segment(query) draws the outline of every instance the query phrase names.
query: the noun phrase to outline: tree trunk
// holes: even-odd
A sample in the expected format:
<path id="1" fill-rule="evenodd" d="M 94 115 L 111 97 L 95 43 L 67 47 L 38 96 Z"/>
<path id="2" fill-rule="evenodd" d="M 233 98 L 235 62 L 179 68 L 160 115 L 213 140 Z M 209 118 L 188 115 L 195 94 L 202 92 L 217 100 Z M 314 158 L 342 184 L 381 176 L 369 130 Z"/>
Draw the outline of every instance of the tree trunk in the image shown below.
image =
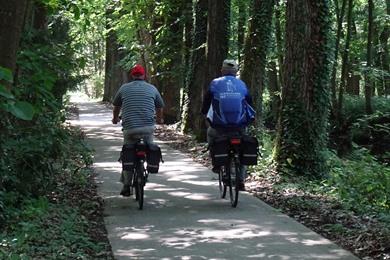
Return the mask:
<path id="1" fill-rule="evenodd" d="M 211 82 L 211 80 L 221 75 L 220 72 L 223 61 L 227 57 L 228 51 L 229 34 L 230 22 L 230 12 L 231 0 L 213 0 L 208 2 L 208 21 L 207 44 L 207 78 L 206 82 Z"/>
<path id="2" fill-rule="evenodd" d="M 280 86 L 278 83 L 278 73 L 275 62 L 271 62 L 269 65 L 270 69 L 268 72 L 268 80 L 269 82 L 268 87 L 270 95 L 271 100 L 270 105 L 271 116 L 268 123 L 266 121 L 265 124 L 268 128 L 275 128 L 279 113 L 280 103 L 281 99 L 280 98 Z"/>
<path id="3" fill-rule="evenodd" d="M 388 74 L 383 76 L 383 85 L 382 89 L 379 94 L 389 96 L 390 94 L 390 62 L 389 49 L 389 45 L 388 41 L 390 34 L 390 28 L 389 23 L 386 23 L 385 27 L 380 35 L 379 39 L 381 47 L 380 48 L 381 50 L 380 55 L 381 67 L 383 71 L 387 73 Z M 387 15 L 390 16 L 390 0 L 386 0 L 386 5 Z"/>
<path id="4" fill-rule="evenodd" d="M 19 46 L 23 25 L 25 14 L 25 10 L 27 6 L 27 0 L 1 0 L 0 3 L 0 66 L 10 69 L 14 74 L 15 70 L 17 53 Z"/>
<path id="5" fill-rule="evenodd" d="M 180 93 L 183 87 L 183 76 L 184 71 L 182 63 L 182 58 L 181 54 L 183 49 L 183 19 L 177 20 L 182 14 L 183 10 L 183 6 L 173 1 L 172 6 L 168 12 L 165 25 L 170 27 L 170 35 L 164 37 L 165 43 L 170 48 L 171 52 L 163 57 L 166 61 L 166 64 L 159 68 L 159 71 L 162 72 L 159 78 L 161 93 L 165 103 L 164 112 L 164 121 L 168 124 L 172 124 L 177 122 L 181 114 L 180 107 Z"/>
<path id="6" fill-rule="evenodd" d="M 104 88 L 103 101 L 112 102 L 113 99 L 117 91 L 122 84 L 126 82 L 125 77 L 126 73 L 120 66 L 119 62 L 124 57 L 124 53 L 119 50 L 120 46 L 117 41 L 116 31 L 110 30 L 107 36 L 106 41 L 106 52 L 105 73 Z M 107 17 L 112 16 L 113 9 L 107 9 Z M 107 29 L 109 29 L 109 25 L 107 23 Z"/>
<path id="7" fill-rule="evenodd" d="M 183 131 L 186 133 L 193 131 L 196 136 L 200 139 L 205 135 L 205 127 L 203 118 L 200 114 L 202 101 L 202 98 L 207 87 L 206 78 L 206 69 L 207 65 L 206 58 L 206 50 L 205 46 L 207 39 L 207 16 L 208 0 L 197 0 L 195 4 L 195 16 L 194 29 L 192 37 L 192 49 L 190 61 L 190 67 L 186 83 L 188 90 L 188 103 L 187 108 L 184 113 L 183 123 Z"/>
<path id="8" fill-rule="evenodd" d="M 188 112 L 188 104 L 189 96 L 188 87 L 189 87 L 187 83 L 191 67 L 191 60 L 192 38 L 192 34 L 194 29 L 193 27 L 194 21 L 192 17 L 193 5 L 193 0 L 188 0 L 183 4 L 185 4 L 185 8 L 183 13 L 185 21 L 184 24 L 184 29 L 183 36 L 184 34 L 183 51 L 183 64 L 185 65 L 185 69 L 183 75 L 184 75 L 183 90 L 181 94 L 180 101 L 181 101 L 180 105 L 181 113 L 180 119 L 181 121 L 180 125 L 181 131 L 184 131 L 184 127 Z"/>
<path id="9" fill-rule="evenodd" d="M 245 43 L 244 60 L 243 68 L 241 74 L 241 78 L 247 85 L 251 94 L 254 98 L 255 109 L 257 112 L 256 116 L 257 118 L 256 122 L 261 124 L 262 104 L 262 99 L 264 87 L 266 60 L 268 50 L 271 40 L 271 31 L 272 17 L 274 6 L 274 0 L 253 0 L 252 4 L 251 17 L 249 27 L 249 33 Z"/>
<path id="10" fill-rule="evenodd" d="M 296 173 L 317 176 L 324 174 L 326 170 L 326 160 L 322 153 L 326 150 L 327 138 L 327 124 L 330 100 L 329 81 L 329 60 L 331 53 L 329 48 L 330 16 L 327 0 L 287 0 L 286 49 L 284 75 L 285 84 L 282 90 L 282 107 L 279 118 L 275 151 L 275 158 L 280 170 L 292 170 Z"/>
<path id="11" fill-rule="evenodd" d="M 335 46 L 334 53 L 334 58 L 332 72 L 331 80 L 331 84 L 332 110 L 334 115 L 336 115 L 337 107 L 337 98 L 336 77 L 338 64 L 338 60 L 340 45 L 341 36 L 345 10 L 346 6 L 347 0 L 342 0 L 342 4 L 340 12 L 337 12 L 337 29 Z"/>
<path id="12" fill-rule="evenodd" d="M 338 104 L 336 113 L 337 121 L 340 125 L 342 122 L 343 98 L 344 94 L 347 76 L 348 71 L 347 69 L 349 62 L 349 54 L 351 37 L 352 29 L 352 18 L 353 4 L 353 0 L 349 0 L 348 2 L 347 29 L 347 33 L 345 42 L 345 46 L 343 54 L 341 75 L 339 92 L 338 99 Z"/>
<path id="13" fill-rule="evenodd" d="M 282 31 L 281 16 L 281 8 L 283 8 L 279 5 L 279 1 L 276 1 L 277 5 L 276 4 L 275 15 L 275 30 L 276 44 L 278 61 L 279 75 L 279 82 L 280 86 L 283 86 L 283 68 L 284 58 L 284 52 L 283 54 L 284 47 Z"/>
<path id="14" fill-rule="evenodd" d="M 372 97 L 372 82 L 371 78 L 372 50 L 372 45 L 373 25 L 374 19 L 373 15 L 374 9 L 374 5 L 373 0 L 368 0 L 368 26 L 367 47 L 367 67 L 365 75 L 365 101 L 366 113 L 371 115 L 373 111 L 371 99 Z"/>
<path id="15" fill-rule="evenodd" d="M 238 57 L 239 63 L 240 63 L 242 59 L 242 55 L 245 38 L 245 26 L 247 19 L 247 4 L 243 1 L 239 0 L 238 3 L 238 23 L 237 34 L 238 40 L 237 38 Z"/>

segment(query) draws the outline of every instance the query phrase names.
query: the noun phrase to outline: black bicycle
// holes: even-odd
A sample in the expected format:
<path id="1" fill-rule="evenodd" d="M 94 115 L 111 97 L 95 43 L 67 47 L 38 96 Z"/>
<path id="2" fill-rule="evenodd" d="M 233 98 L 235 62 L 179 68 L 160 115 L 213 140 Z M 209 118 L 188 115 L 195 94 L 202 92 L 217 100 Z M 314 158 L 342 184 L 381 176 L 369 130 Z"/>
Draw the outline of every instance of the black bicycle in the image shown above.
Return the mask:
<path id="1" fill-rule="evenodd" d="M 241 167 L 240 158 L 240 152 L 241 140 L 239 136 L 235 136 L 231 137 L 227 137 L 229 141 L 228 146 L 228 150 L 227 159 L 225 164 L 221 166 L 219 173 L 219 187 L 221 199 L 226 197 L 227 188 L 229 190 L 230 201 L 232 207 L 236 207 L 238 203 L 239 187 L 240 182 L 239 175 Z"/>
<path id="2" fill-rule="evenodd" d="M 143 209 L 144 195 L 144 187 L 147 181 L 148 177 L 148 172 L 145 167 L 147 148 L 147 144 L 141 137 L 137 142 L 135 146 L 135 154 L 134 169 L 132 185 L 135 191 L 135 198 L 137 202 L 138 200 L 139 209 L 141 210 Z"/>

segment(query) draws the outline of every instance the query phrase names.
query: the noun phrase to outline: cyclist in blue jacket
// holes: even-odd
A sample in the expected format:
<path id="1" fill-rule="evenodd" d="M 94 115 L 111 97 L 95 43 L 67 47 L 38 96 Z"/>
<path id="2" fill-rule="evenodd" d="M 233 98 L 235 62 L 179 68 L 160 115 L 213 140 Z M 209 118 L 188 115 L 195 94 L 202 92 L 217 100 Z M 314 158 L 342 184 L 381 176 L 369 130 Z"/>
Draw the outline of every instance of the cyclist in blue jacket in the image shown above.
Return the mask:
<path id="1" fill-rule="evenodd" d="M 252 99 L 245 83 L 236 77 L 238 70 L 238 64 L 233 60 L 224 60 L 221 69 L 222 76 L 215 79 L 210 83 L 208 91 L 205 93 L 201 112 L 206 117 L 209 124 L 207 131 L 207 140 L 209 144 L 213 141 L 216 136 L 227 134 L 244 134 L 247 125 L 253 121 L 255 117 L 255 112 L 252 107 Z M 239 189 L 241 190 L 245 190 L 244 182 L 246 177 L 246 167 L 241 165 Z M 218 173 L 220 169 L 217 167 L 213 167 L 213 172 Z"/>

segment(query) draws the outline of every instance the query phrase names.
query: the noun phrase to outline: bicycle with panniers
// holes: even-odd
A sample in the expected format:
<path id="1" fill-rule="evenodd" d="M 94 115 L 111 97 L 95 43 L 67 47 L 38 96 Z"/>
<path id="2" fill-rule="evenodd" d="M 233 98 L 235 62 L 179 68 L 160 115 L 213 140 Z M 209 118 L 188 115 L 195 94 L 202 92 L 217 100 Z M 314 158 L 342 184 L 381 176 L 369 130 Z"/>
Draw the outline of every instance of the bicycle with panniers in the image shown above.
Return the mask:
<path id="1" fill-rule="evenodd" d="M 227 190 L 229 190 L 230 203 L 232 207 L 236 207 L 238 203 L 238 198 L 240 189 L 239 185 L 243 181 L 239 179 L 242 164 L 243 165 L 256 165 L 259 152 L 259 146 L 257 138 L 246 135 L 223 135 L 214 139 L 210 146 L 210 152 L 213 166 L 220 169 L 218 173 L 219 187 L 221 199 L 226 197 Z"/>
<path id="2" fill-rule="evenodd" d="M 153 174 L 158 173 L 160 160 L 162 163 L 163 161 L 160 147 L 156 144 L 152 143 L 146 143 L 143 138 L 139 138 L 135 144 L 127 144 L 123 145 L 120 158 L 122 165 L 123 170 L 130 171 L 132 178 L 131 186 L 135 191 L 135 199 L 138 203 L 138 207 L 141 211 L 143 209 L 144 199 L 144 188 L 146 183 L 148 179 L 149 173 Z"/>

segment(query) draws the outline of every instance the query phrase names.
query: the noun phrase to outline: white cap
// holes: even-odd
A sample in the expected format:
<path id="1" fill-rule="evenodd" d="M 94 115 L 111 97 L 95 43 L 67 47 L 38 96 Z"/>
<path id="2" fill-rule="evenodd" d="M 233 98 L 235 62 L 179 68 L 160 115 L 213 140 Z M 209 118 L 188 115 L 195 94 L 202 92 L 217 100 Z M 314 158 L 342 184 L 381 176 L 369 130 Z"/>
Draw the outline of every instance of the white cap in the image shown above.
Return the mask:
<path id="1" fill-rule="evenodd" d="M 238 71 L 238 65 L 236 61 L 232 59 L 227 59 L 223 61 L 222 68 L 223 69 Z"/>

